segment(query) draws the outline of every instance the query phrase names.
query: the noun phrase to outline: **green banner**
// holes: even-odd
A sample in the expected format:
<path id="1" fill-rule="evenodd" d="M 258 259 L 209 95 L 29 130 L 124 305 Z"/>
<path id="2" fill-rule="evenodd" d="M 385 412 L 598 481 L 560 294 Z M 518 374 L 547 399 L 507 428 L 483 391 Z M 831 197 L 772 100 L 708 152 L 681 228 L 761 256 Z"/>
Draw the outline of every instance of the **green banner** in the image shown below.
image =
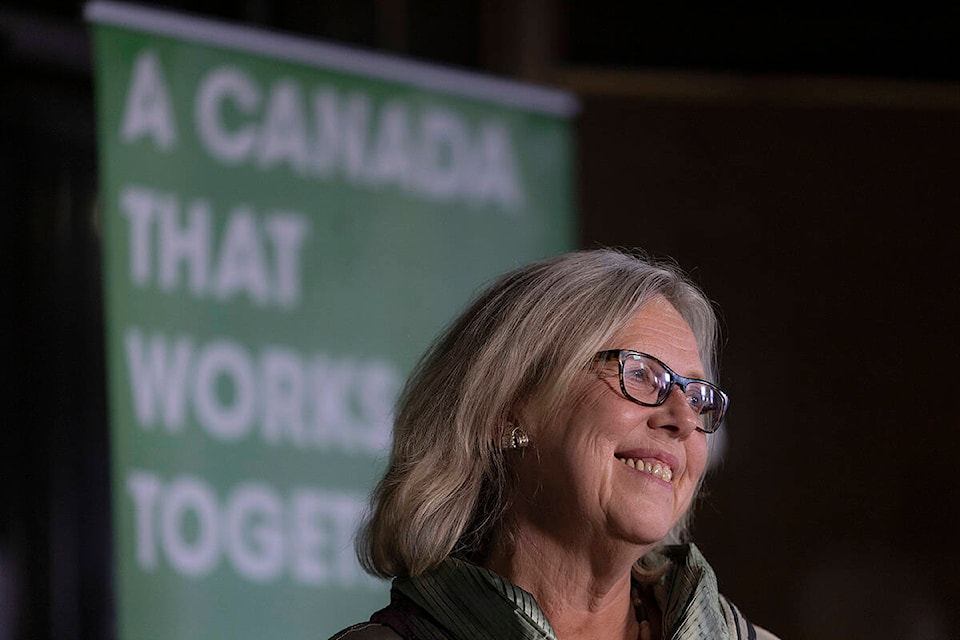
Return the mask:
<path id="1" fill-rule="evenodd" d="M 118 636 L 121 640 L 321 638 L 386 604 L 388 585 L 363 574 L 353 554 L 352 537 L 388 451 L 393 403 L 418 354 L 478 289 L 503 270 L 574 246 L 573 154 L 570 118 L 576 105 L 568 94 L 205 20 L 113 3 L 87 5 L 95 47 L 111 434 Z"/>

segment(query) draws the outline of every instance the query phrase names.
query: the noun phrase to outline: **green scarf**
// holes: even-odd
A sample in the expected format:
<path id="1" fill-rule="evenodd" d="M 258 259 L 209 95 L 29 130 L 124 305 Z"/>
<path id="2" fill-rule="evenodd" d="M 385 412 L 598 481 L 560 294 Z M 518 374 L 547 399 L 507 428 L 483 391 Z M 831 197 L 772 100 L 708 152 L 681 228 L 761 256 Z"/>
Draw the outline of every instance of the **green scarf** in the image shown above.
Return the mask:
<path id="1" fill-rule="evenodd" d="M 430 617 L 413 616 L 408 622 L 420 638 L 451 638 L 458 640 L 556 640 L 555 632 L 532 595 L 493 572 L 463 560 L 449 558 L 437 567 L 417 577 L 394 580 L 393 589 L 423 610 Z M 668 640 L 736 640 L 750 637 L 747 631 L 752 630 L 736 609 L 719 594 L 715 574 L 695 545 L 674 545 L 662 549 L 658 556 L 644 560 L 647 565 L 669 561 L 669 568 L 660 580 L 667 597 L 662 612 L 663 639 Z"/>

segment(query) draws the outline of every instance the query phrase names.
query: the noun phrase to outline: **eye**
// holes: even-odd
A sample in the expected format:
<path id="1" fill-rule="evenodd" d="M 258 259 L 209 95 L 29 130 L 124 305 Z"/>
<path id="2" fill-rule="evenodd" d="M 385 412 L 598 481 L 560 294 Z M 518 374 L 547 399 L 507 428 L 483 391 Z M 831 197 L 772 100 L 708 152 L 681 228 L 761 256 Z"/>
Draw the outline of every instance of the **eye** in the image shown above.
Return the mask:
<path id="1" fill-rule="evenodd" d="M 701 414 L 719 411 L 719 404 L 718 399 L 712 390 L 708 387 L 700 385 L 690 385 L 687 390 L 686 397 L 690 405 L 697 414 Z"/>
<path id="2" fill-rule="evenodd" d="M 645 380 L 649 378 L 649 371 L 644 366 L 640 365 L 635 365 L 633 368 L 629 369 L 627 373 L 631 380 L 637 381 L 641 381 Z"/>
<path id="3" fill-rule="evenodd" d="M 640 387 L 648 387 L 656 385 L 653 372 L 643 362 L 632 362 L 625 366 L 624 375 L 625 382 L 629 385 Z"/>

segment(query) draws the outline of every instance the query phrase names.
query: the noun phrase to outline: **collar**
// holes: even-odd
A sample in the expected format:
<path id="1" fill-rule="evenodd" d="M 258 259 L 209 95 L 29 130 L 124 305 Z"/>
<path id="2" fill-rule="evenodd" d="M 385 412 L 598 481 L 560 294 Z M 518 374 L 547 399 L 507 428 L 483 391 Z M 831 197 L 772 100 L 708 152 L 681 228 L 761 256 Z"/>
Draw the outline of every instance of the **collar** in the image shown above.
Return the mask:
<path id="1" fill-rule="evenodd" d="M 715 574 L 698 548 L 692 544 L 664 546 L 645 556 L 640 563 L 646 567 L 658 566 L 667 561 L 669 567 L 660 581 L 666 595 L 666 601 L 662 608 L 663 637 L 672 640 L 693 640 L 701 638 L 729 638 L 727 621 L 722 604 Z"/>

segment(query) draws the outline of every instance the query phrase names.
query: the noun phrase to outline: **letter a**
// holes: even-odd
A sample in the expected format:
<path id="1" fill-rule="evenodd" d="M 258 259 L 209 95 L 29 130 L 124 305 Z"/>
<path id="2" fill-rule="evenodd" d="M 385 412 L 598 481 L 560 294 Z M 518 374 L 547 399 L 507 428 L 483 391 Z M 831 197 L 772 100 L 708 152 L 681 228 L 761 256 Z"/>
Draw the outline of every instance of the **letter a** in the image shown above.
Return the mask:
<path id="1" fill-rule="evenodd" d="M 146 135 L 151 136 L 158 149 L 168 152 L 176 142 L 177 132 L 169 97 L 158 57 L 154 51 L 148 50 L 140 54 L 135 60 L 122 122 L 121 137 L 125 143 L 131 143 Z"/>

